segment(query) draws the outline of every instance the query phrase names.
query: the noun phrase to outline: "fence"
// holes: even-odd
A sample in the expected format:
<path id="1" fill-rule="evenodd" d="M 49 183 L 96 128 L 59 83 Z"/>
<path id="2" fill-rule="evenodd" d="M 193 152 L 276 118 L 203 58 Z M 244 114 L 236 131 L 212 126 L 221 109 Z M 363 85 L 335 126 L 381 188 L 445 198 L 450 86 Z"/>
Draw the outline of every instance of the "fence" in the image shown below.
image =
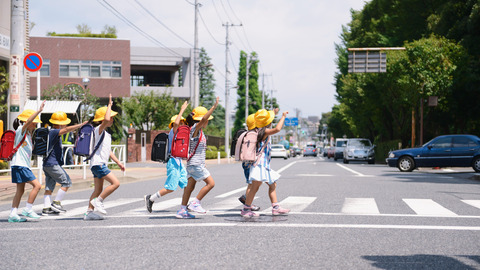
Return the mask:
<path id="1" fill-rule="evenodd" d="M 79 156 L 73 154 L 73 149 L 74 145 L 62 145 L 67 148 L 64 154 L 64 160 L 66 160 L 67 155 L 70 150 L 73 156 L 74 164 L 72 165 L 63 165 L 62 168 L 83 168 L 83 179 L 86 179 L 87 175 L 87 169 L 90 165 L 90 161 L 86 162 L 84 161 L 85 157 Z M 112 145 L 111 150 L 121 163 L 126 167 L 126 145 Z M 33 171 L 38 169 L 38 179 L 42 185 L 43 184 L 42 168 L 42 156 L 37 159 L 37 166 L 30 169 Z M 5 169 L 0 171 L 0 173 L 10 173 L 12 169 Z M 107 165 L 116 164 L 110 158 Z M 126 169 L 123 173 L 124 177 L 126 174 Z"/>

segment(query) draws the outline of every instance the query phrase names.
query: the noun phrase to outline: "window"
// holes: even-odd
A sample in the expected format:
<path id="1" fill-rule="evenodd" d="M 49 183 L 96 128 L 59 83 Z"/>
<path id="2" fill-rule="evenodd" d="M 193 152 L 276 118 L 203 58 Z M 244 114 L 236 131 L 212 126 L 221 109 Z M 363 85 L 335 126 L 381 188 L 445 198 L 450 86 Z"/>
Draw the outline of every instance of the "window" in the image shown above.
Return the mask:
<path id="1" fill-rule="evenodd" d="M 449 148 L 451 147 L 452 139 L 451 137 L 443 137 L 445 138 L 440 138 L 436 140 L 432 143 L 432 147 L 435 148 Z"/>
<path id="2" fill-rule="evenodd" d="M 64 59 L 59 61 L 60 65 L 59 72 L 60 77 L 88 77 L 117 78 L 121 78 L 121 61 L 106 61 L 84 60 L 66 60 Z M 48 70 L 44 70 L 48 77 L 50 73 L 49 68 L 49 62 L 48 65 Z"/>
<path id="3" fill-rule="evenodd" d="M 44 59 L 43 62 L 42 68 L 40 70 L 40 76 L 43 77 L 49 77 L 50 75 L 50 60 L 46 59 Z"/>
<path id="4" fill-rule="evenodd" d="M 474 141 L 467 137 L 454 137 L 454 147 L 476 147 L 477 145 Z"/>

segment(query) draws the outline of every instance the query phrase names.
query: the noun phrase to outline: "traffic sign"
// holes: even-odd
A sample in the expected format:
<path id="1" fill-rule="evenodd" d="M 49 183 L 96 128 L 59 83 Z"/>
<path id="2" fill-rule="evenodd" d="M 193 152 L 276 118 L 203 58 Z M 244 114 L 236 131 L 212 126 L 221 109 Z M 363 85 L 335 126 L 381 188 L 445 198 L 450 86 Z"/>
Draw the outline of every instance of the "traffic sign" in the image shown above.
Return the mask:
<path id="1" fill-rule="evenodd" d="M 298 126 L 298 118 L 296 117 L 292 118 L 285 118 L 284 125 L 287 126 Z"/>
<path id="2" fill-rule="evenodd" d="M 30 53 L 26 55 L 24 59 L 24 67 L 29 71 L 34 72 L 40 70 L 43 64 L 43 60 L 41 56 L 37 53 Z"/>
<path id="3" fill-rule="evenodd" d="M 290 118 L 285 118 L 284 123 L 285 126 L 291 126 L 291 122 Z"/>

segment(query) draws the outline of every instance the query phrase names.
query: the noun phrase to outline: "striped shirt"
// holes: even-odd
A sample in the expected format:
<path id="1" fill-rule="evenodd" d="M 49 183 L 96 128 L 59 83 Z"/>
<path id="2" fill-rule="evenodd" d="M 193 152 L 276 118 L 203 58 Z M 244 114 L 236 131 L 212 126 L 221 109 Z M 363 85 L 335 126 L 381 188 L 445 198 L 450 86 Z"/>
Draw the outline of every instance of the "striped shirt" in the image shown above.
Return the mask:
<path id="1" fill-rule="evenodd" d="M 196 165 L 194 166 L 205 165 L 207 142 L 206 136 L 201 129 L 197 136 L 198 137 L 193 137 L 193 135 L 196 129 L 196 124 L 195 124 L 191 127 L 190 136 L 190 140 L 189 153 L 190 155 L 194 153 L 194 151 L 196 152 L 195 153 L 187 163 L 187 166 Z M 200 137 L 200 133 L 202 133 L 202 138 L 200 142 L 201 143 L 197 143 L 199 142 Z M 196 151 L 195 151 L 196 146 L 197 147 Z"/>

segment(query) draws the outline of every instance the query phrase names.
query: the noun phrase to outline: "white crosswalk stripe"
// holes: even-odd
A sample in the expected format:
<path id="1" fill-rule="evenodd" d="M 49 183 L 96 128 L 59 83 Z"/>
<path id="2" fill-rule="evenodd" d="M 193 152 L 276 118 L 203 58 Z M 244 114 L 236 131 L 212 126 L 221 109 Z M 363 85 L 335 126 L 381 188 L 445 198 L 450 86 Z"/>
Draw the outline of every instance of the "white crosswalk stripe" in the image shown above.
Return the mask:
<path id="1" fill-rule="evenodd" d="M 380 214 L 380 213 L 374 198 L 345 198 L 345 201 L 341 210 L 342 213 L 349 214 Z"/>
<path id="2" fill-rule="evenodd" d="M 318 197 L 300 196 L 288 196 L 279 203 L 283 208 L 291 209 L 291 213 L 315 215 L 373 215 L 396 216 L 424 216 L 447 217 L 480 218 L 480 200 L 458 200 L 458 205 L 442 205 L 432 199 L 420 198 L 412 199 L 408 198 L 397 201 L 397 204 L 405 203 L 414 213 L 381 213 L 377 204 L 375 198 L 345 198 L 340 211 L 328 211 L 320 213 L 304 211 L 309 207 L 313 205 Z M 152 214 L 148 213 L 144 205 L 143 198 L 121 198 L 113 200 L 106 200 L 104 204 L 109 216 L 113 216 L 118 218 L 125 217 L 136 217 L 162 215 L 173 215 L 178 210 L 182 200 L 181 196 L 165 199 L 161 199 L 154 203 Z M 235 213 L 240 211 L 242 205 L 238 200 L 238 191 L 223 199 L 219 199 L 224 197 L 207 198 L 207 202 L 204 206 L 210 214 L 215 215 L 222 213 Z M 66 200 L 62 201 L 62 205 L 66 206 L 67 212 L 59 215 L 43 217 L 49 219 L 75 218 L 80 217 L 86 212 L 88 199 L 81 199 L 79 200 Z M 460 215 L 448 209 L 459 209 L 459 205 L 466 207 L 473 207 L 477 208 L 478 214 Z M 33 207 L 34 211 L 40 214 L 44 205 L 40 203 Z M 6 219 L 11 210 L 0 211 L 0 219 Z M 267 215 L 271 213 L 272 207 L 262 209 L 261 213 Z M 260 197 L 255 197 L 255 202 Z M 475 211 L 470 208 L 470 212 Z M 21 213 L 22 209 L 17 210 Z"/>
<path id="3" fill-rule="evenodd" d="M 403 199 L 404 202 L 414 211 L 419 215 L 434 216 L 456 216 L 458 215 L 451 211 L 434 201 L 430 199 Z"/>

